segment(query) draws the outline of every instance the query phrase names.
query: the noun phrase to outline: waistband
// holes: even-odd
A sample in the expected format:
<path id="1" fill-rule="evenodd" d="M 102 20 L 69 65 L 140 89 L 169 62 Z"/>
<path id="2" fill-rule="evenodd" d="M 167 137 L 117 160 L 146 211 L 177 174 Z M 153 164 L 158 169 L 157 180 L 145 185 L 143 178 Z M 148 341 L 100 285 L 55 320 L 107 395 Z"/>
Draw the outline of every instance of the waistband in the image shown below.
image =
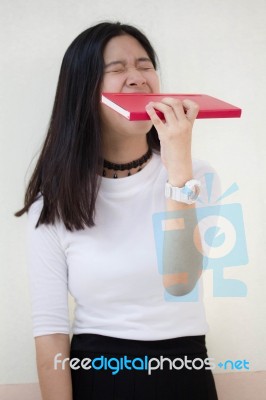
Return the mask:
<path id="1" fill-rule="evenodd" d="M 73 335 L 71 342 L 71 351 L 78 352 L 82 351 L 99 354 L 136 355 L 142 356 L 149 355 L 155 356 L 158 355 L 183 355 L 207 353 L 205 339 L 205 335 L 195 336 L 191 336 L 168 339 L 163 340 L 147 341 L 134 340 L 117 338 L 94 334 L 80 334 L 76 335 Z"/>

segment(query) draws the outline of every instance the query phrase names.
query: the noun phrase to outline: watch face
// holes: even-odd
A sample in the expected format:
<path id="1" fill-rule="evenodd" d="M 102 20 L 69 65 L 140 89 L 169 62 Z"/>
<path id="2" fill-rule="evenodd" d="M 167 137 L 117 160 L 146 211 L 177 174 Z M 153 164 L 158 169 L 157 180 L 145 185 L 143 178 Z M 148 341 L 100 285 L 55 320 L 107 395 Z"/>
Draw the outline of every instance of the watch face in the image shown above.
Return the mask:
<path id="1" fill-rule="evenodd" d="M 200 182 L 196 181 L 197 180 L 194 180 L 187 182 L 185 186 L 182 191 L 187 196 L 188 200 L 195 201 L 198 197 L 200 193 Z"/>
<path id="2" fill-rule="evenodd" d="M 191 195 L 190 193 L 189 197 L 191 200 L 196 200 L 198 198 L 200 191 L 200 187 L 197 185 L 195 185 L 191 190 Z"/>

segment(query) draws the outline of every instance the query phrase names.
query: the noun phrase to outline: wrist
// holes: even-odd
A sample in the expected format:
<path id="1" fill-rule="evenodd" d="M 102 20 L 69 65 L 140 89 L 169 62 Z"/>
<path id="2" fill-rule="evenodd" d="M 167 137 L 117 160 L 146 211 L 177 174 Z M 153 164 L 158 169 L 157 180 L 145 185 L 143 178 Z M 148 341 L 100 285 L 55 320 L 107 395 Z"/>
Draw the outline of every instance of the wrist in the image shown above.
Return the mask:
<path id="1" fill-rule="evenodd" d="M 177 176 L 168 176 L 168 183 L 172 186 L 181 188 L 184 187 L 185 183 L 193 179 L 192 173 L 191 175 L 186 175 L 180 176 L 180 177 L 176 175 Z"/>
<path id="2" fill-rule="evenodd" d="M 189 158 L 185 160 L 181 163 L 176 164 L 174 167 L 170 167 L 170 165 L 167 169 L 168 173 L 168 182 L 173 186 L 179 187 L 183 187 L 187 181 L 193 179 L 192 159 L 189 156 Z"/>
<path id="3" fill-rule="evenodd" d="M 187 182 L 192 179 L 193 179 L 193 174 L 192 167 L 188 169 L 187 170 L 181 171 L 180 170 L 168 172 L 168 181 L 172 186 L 179 187 L 183 187 L 185 184 Z"/>

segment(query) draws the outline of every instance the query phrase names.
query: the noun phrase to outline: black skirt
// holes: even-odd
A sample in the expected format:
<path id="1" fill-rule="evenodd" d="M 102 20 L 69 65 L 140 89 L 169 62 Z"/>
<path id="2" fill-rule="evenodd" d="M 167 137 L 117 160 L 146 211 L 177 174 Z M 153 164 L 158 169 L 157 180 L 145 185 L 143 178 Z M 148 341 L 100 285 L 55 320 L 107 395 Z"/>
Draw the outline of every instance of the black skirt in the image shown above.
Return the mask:
<path id="1" fill-rule="evenodd" d="M 73 335 L 71 343 L 71 357 L 74 368 L 71 368 L 73 392 L 73 400 L 166 400 L 170 399 L 181 400 L 218 400 L 211 368 L 208 370 L 207 352 L 205 342 L 205 336 L 194 336 L 155 341 L 143 341 L 122 339 L 92 334 Z"/>

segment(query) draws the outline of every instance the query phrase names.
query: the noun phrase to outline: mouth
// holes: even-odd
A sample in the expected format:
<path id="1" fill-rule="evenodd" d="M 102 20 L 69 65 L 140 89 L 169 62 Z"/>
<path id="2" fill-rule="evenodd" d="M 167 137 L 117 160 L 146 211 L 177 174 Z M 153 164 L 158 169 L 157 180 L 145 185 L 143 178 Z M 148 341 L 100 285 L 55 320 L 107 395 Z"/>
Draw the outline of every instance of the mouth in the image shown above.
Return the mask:
<path id="1" fill-rule="evenodd" d="M 152 91 L 148 90 L 132 90 L 128 91 L 124 91 L 120 93 L 131 94 L 149 94 L 153 93 Z"/>

